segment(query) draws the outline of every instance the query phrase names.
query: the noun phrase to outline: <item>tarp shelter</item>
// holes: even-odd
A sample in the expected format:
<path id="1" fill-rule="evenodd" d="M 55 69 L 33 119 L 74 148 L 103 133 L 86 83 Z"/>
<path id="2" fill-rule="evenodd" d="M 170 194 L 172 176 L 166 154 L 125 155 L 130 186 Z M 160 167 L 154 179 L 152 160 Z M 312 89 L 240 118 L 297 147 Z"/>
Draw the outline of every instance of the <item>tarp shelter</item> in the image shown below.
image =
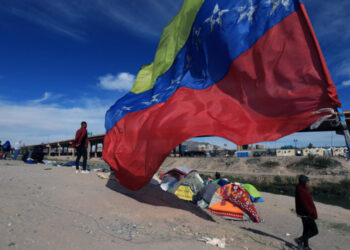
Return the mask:
<path id="1" fill-rule="evenodd" d="M 168 171 L 163 175 L 160 176 L 163 178 L 167 176 L 169 177 L 173 177 L 179 181 L 183 179 L 186 176 L 193 172 L 196 172 L 196 170 L 193 170 L 188 168 L 184 166 L 181 166 L 174 168 Z"/>
<path id="2" fill-rule="evenodd" d="M 188 200 L 192 201 L 193 195 L 198 193 L 204 186 L 204 182 L 200 176 L 196 171 L 193 171 L 181 180 L 174 184 L 168 191 L 176 195 L 176 194 L 180 194 L 182 195 L 178 196 L 181 200 L 183 196 L 187 198 L 185 199 Z M 189 193 L 188 189 L 189 186 L 192 192 L 192 196 L 190 200 L 188 197 Z M 184 196 L 184 191 L 186 191 L 187 192 Z"/>
<path id="3" fill-rule="evenodd" d="M 210 212 L 216 215 L 224 217 L 226 219 L 243 221 L 241 220 L 250 220 L 249 216 L 244 213 L 242 209 L 241 209 L 230 201 L 228 200 L 224 200 L 222 196 L 217 192 L 215 192 L 209 204 L 208 208 Z"/>
<path id="4" fill-rule="evenodd" d="M 221 186 L 216 183 L 213 183 L 213 182 L 204 186 L 196 195 L 195 200 L 198 201 L 203 200 L 207 203 L 209 204 L 212 199 L 213 196 L 220 187 Z"/>
<path id="5" fill-rule="evenodd" d="M 245 213 L 249 216 L 252 221 L 257 222 L 261 222 L 261 219 L 258 214 L 254 205 L 251 200 L 250 195 L 247 190 L 243 187 L 237 184 L 228 184 L 218 189 L 217 193 L 224 199 L 222 200 L 228 200 L 232 203 L 240 208 Z"/>
<path id="6" fill-rule="evenodd" d="M 247 190 L 250 195 L 253 202 L 261 202 L 264 200 L 261 197 L 261 196 L 259 192 L 253 185 L 249 184 L 243 184 L 242 186 Z"/>
<path id="7" fill-rule="evenodd" d="M 240 208 L 231 202 L 227 200 L 222 200 L 222 201 L 215 204 L 210 207 L 209 208 L 209 209 L 213 214 L 221 216 L 225 218 L 225 219 L 240 220 L 249 220 L 249 216 L 244 213 Z"/>
<path id="8" fill-rule="evenodd" d="M 180 199 L 190 201 L 194 200 L 193 199 L 194 192 L 193 192 L 191 187 L 188 185 L 180 185 L 176 190 L 174 194 Z"/>

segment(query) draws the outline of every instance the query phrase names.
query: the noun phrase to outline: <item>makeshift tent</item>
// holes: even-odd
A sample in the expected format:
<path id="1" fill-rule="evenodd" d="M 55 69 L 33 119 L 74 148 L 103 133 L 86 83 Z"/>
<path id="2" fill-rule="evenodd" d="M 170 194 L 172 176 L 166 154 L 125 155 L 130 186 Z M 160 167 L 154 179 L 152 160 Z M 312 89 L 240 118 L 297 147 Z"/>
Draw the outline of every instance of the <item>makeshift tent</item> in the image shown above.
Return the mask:
<path id="1" fill-rule="evenodd" d="M 228 184 L 218 189 L 217 193 L 224 199 L 222 200 L 228 200 L 240 208 L 249 216 L 252 221 L 256 222 L 260 222 L 262 220 L 261 219 L 258 214 L 255 207 L 250 198 L 250 196 L 247 190 L 243 187 L 239 185 L 235 184 Z"/>
<path id="2" fill-rule="evenodd" d="M 181 200 L 184 197 L 186 197 L 186 201 L 187 200 L 193 201 L 193 195 L 198 193 L 204 186 L 204 183 L 202 179 L 197 172 L 192 172 L 184 178 L 173 185 L 168 191 L 176 195 L 177 194 L 182 194 L 178 196 Z M 186 187 L 188 187 L 192 190 L 192 195 L 191 199 L 187 198 L 189 194 L 188 190 L 190 190 Z"/>
<path id="3" fill-rule="evenodd" d="M 248 215 L 244 213 L 242 209 L 241 209 L 237 206 L 231 202 L 227 200 L 222 200 L 222 201 L 215 204 L 210 207 L 209 208 L 209 209 L 213 214 L 221 216 L 225 218 L 225 219 L 240 220 L 248 220 L 250 219 Z"/>
<path id="4" fill-rule="evenodd" d="M 230 201 L 226 200 L 225 200 L 220 196 L 218 192 L 215 192 L 209 204 L 208 208 L 210 212 L 216 215 L 224 217 L 225 219 L 238 220 L 250 220 L 249 216 L 244 213 L 242 209 L 241 209 Z"/>
<path id="5" fill-rule="evenodd" d="M 179 166 L 170 170 L 165 173 L 160 175 L 161 182 L 161 186 L 162 190 L 167 191 L 173 187 L 175 183 L 176 183 L 184 178 L 184 177 L 193 172 L 196 172 L 196 170 L 193 170 L 188 168 L 184 166 Z"/>
<path id="6" fill-rule="evenodd" d="M 191 186 L 187 185 L 181 184 L 176 190 L 174 194 L 180 199 L 190 201 L 194 200 L 193 199 L 194 192 L 192 190 Z"/>
<path id="7" fill-rule="evenodd" d="M 175 178 L 170 176 L 166 176 L 162 178 L 160 187 L 161 187 L 162 190 L 167 191 L 177 182 L 179 181 Z"/>
<path id="8" fill-rule="evenodd" d="M 166 172 L 166 173 L 160 176 L 162 177 L 161 179 L 167 176 L 172 177 L 173 177 L 178 180 L 178 181 L 183 179 L 183 178 L 191 173 L 197 171 L 188 168 L 184 166 L 178 166 L 180 167 L 176 167 Z"/>
<path id="9" fill-rule="evenodd" d="M 223 186 L 228 185 L 226 184 L 230 184 L 230 183 L 227 179 L 223 178 L 225 179 L 221 179 L 218 181 L 218 185 Z"/>
<path id="10" fill-rule="evenodd" d="M 244 187 L 248 192 L 252 198 L 253 201 L 258 201 L 261 196 L 258 190 L 251 184 L 243 184 L 242 187 Z"/>
<path id="11" fill-rule="evenodd" d="M 196 195 L 194 198 L 195 201 L 199 201 L 203 199 L 205 202 L 210 203 L 210 200 L 211 202 L 213 196 L 220 187 L 221 186 L 215 183 L 210 183 L 206 185 L 196 194 Z"/>

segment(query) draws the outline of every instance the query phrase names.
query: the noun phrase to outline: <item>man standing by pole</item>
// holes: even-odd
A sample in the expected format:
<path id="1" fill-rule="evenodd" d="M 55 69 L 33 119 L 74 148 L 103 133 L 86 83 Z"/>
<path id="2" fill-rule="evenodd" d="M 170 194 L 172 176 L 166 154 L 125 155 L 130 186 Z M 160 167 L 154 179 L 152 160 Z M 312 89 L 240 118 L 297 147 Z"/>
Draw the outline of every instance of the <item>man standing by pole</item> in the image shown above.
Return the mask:
<path id="1" fill-rule="evenodd" d="M 72 145 L 72 146 L 76 148 L 77 154 L 76 163 L 76 173 L 79 173 L 79 164 L 81 156 L 83 157 L 83 169 L 82 173 L 90 173 L 86 170 L 87 162 L 87 153 L 88 141 L 87 124 L 84 120 L 82 123 L 81 121 L 81 127 L 80 129 L 76 131 L 76 134 L 75 139 Z"/>

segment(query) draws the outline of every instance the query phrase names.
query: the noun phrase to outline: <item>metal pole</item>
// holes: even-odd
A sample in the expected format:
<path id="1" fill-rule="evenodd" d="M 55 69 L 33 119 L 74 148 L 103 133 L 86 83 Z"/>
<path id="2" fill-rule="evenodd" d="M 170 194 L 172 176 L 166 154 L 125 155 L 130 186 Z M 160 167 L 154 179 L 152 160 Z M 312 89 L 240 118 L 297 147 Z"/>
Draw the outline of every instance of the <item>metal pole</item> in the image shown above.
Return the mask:
<path id="1" fill-rule="evenodd" d="M 348 127 L 346 121 L 345 116 L 342 110 L 343 109 L 338 108 L 338 112 L 339 120 L 341 124 L 344 134 L 346 144 L 348 152 L 347 153 L 347 160 L 350 160 L 350 135 Z"/>

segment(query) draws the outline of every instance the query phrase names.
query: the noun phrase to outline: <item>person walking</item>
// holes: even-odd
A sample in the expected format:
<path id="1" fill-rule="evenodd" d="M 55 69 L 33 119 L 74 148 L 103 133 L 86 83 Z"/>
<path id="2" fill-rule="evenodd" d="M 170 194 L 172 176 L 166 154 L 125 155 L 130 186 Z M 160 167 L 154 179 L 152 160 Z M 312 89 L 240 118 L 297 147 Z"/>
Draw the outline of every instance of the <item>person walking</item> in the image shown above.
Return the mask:
<path id="1" fill-rule="evenodd" d="M 80 129 L 76 131 L 76 135 L 72 145 L 75 149 L 76 147 L 77 154 L 76 163 L 75 161 L 76 169 L 76 173 L 79 173 L 79 168 L 80 158 L 83 157 L 83 168 L 82 173 L 89 173 L 86 168 L 87 164 L 87 155 L 88 139 L 87 124 L 85 121 L 81 122 L 81 127 Z"/>
<path id="2" fill-rule="evenodd" d="M 310 181 L 309 177 L 304 175 L 300 175 L 299 178 L 299 184 L 296 186 L 295 199 L 296 212 L 299 218 L 300 216 L 302 221 L 303 227 L 303 233 L 301 237 L 295 239 L 299 249 L 311 250 L 310 249 L 308 240 L 318 234 L 318 229 L 315 221 L 318 217 L 316 208 L 310 193 L 308 189 Z"/>
<path id="3" fill-rule="evenodd" d="M 0 159 L 6 159 L 7 156 L 11 150 L 11 145 L 10 141 L 7 140 L 2 146 L 2 156 L 1 154 Z"/>
<path id="4" fill-rule="evenodd" d="M 21 147 L 21 145 L 22 141 L 20 140 L 16 142 L 14 146 L 15 151 L 14 154 L 13 160 L 16 160 L 20 151 Z"/>

